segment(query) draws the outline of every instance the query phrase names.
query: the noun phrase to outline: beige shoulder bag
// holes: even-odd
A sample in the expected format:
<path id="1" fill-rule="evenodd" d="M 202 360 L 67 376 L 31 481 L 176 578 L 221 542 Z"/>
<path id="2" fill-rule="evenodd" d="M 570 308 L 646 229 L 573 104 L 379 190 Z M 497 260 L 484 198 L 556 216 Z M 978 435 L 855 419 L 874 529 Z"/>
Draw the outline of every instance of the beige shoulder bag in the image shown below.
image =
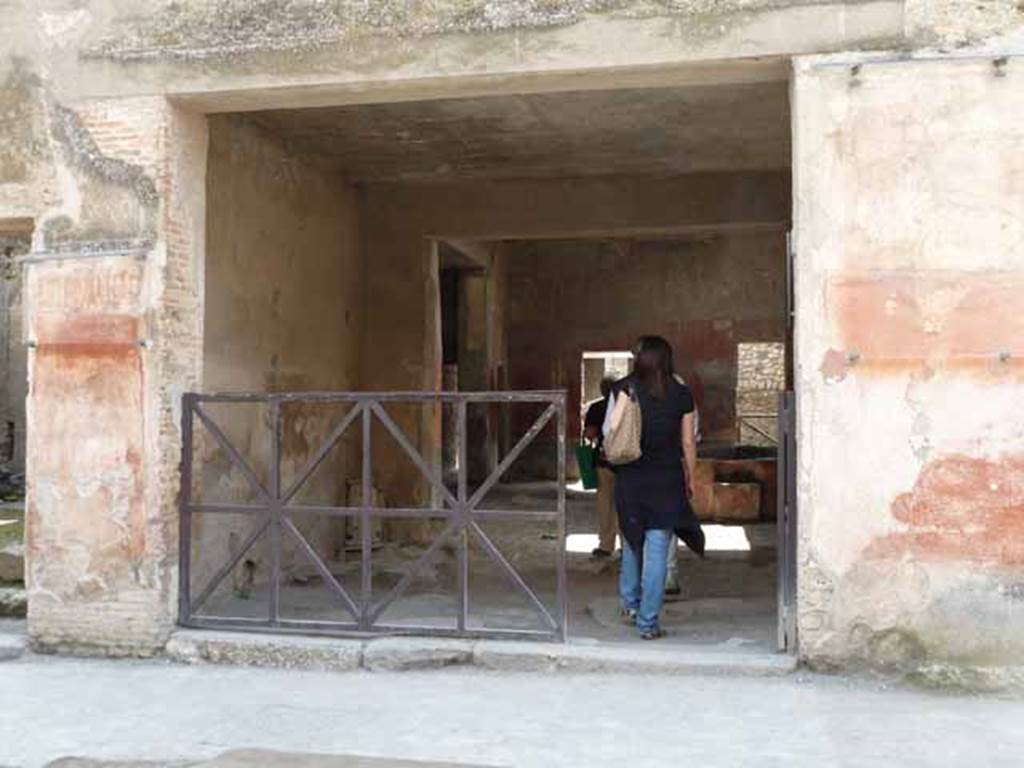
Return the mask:
<path id="1" fill-rule="evenodd" d="M 603 446 L 605 459 L 611 464 L 620 465 L 632 463 L 641 457 L 642 412 L 636 394 L 624 389 L 615 398 Z"/>

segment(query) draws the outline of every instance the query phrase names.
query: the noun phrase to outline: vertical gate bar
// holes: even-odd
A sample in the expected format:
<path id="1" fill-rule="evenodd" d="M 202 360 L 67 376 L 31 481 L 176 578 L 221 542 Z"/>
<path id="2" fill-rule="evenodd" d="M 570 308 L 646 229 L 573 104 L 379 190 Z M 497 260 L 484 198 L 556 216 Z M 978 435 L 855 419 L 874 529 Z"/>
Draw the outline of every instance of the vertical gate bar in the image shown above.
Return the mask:
<path id="1" fill-rule="evenodd" d="M 281 551 L 282 543 L 282 530 L 280 517 L 281 473 L 281 420 L 280 403 L 275 397 L 269 400 L 271 429 L 270 494 L 272 500 L 271 514 L 272 518 L 269 532 L 271 548 L 272 568 L 269 601 L 269 618 L 272 624 L 276 624 L 280 618 Z"/>
<path id="2" fill-rule="evenodd" d="M 798 549 L 799 545 L 797 525 L 798 521 L 797 474 L 797 407 L 796 392 L 790 391 L 787 395 L 788 414 L 787 429 L 787 504 L 786 527 L 788 536 L 789 564 L 787 583 L 788 601 L 789 606 L 787 628 L 787 649 L 792 653 L 797 653 L 798 641 L 797 607 Z"/>
<path id="3" fill-rule="evenodd" d="M 178 623 L 186 622 L 191 616 L 190 572 L 191 568 L 191 522 L 193 451 L 193 417 L 192 406 L 195 396 L 191 393 L 185 393 L 183 397 L 181 421 L 182 461 L 180 470 L 179 519 L 179 586 Z"/>
<path id="4" fill-rule="evenodd" d="M 563 394 L 557 402 L 557 448 L 558 462 L 557 479 L 558 507 L 556 569 L 557 569 L 556 618 L 559 624 L 558 635 L 563 642 L 567 640 L 568 610 L 566 564 L 566 456 L 567 424 L 566 401 Z"/>
<path id="5" fill-rule="evenodd" d="M 364 630 L 370 630 L 370 614 L 372 595 L 372 536 L 370 507 L 372 503 L 372 411 L 368 400 L 365 404 L 362 416 L 362 464 L 360 526 L 361 540 L 361 600 L 360 627 Z"/>
<path id="6" fill-rule="evenodd" d="M 457 540 L 458 596 L 458 631 L 465 631 L 468 619 L 469 583 L 468 552 L 468 519 L 473 511 L 467 506 L 468 492 L 468 408 L 466 399 L 459 399 L 456 406 L 457 450 L 458 472 L 458 496 L 460 523 L 461 528 Z"/>
<path id="7" fill-rule="evenodd" d="M 776 591 L 777 597 L 777 650 L 787 651 L 787 632 L 788 602 L 787 588 L 788 542 L 786 529 L 787 507 L 788 449 L 788 394 L 784 391 L 779 393 L 777 401 L 777 463 L 776 472 L 777 478 L 776 527 L 778 566 Z"/>

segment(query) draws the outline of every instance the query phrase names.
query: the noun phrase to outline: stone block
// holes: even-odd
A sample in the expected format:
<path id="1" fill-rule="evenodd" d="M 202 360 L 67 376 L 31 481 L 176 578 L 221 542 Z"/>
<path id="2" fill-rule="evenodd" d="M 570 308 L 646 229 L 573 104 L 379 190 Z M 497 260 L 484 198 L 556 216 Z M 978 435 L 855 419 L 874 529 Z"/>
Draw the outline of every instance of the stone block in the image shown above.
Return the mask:
<path id="1" fill-rule="evenodd" d="M 24 545 L 19 542 L 7 544 L 0 549 L 0 583 L 24 582 Z"/>
<path id="2" fill-rule="evenodd" d="M 727 483 L 715 482 L 711 507 L 713 520 L 720 523 L 749 523 L 758 522 L 760 515 L 761 493 L 761 486 L 755 483 Z"/>
<path id="3" fill-rule="evenodd" d="M 24 618 L 27 614 L 27 598 L 25 588 L 17 587 L 0 587 L 0 618 Z"/>
<path id="4" fill-rule="evenodd" d="M 694 493 L 691 503 L 699 520 L 710 523 L 713 519 L 712 506 L 715 475 L 714 462 L 704 459 L 697 459 L 694 483 Z"/>
<path id="5" fill-rule="evenodd" d="M 590 645 L 496 641 L 480 641 L 476 646 L 474 661 L 479 666 L 493 670 L 549 674 L 555 672 L 575 674 L 680 675 L 737 676 L 764 677 L 785 675 L 795 671 L 797 664 L 796 657 L 757 651 L 747 652 L 675 647 L 670 650 L 651 648 L 638 649 L 634 647 L 608 644 Z"/>
<path id="6" fill-rule="evenodd" d="M 402 671 L 439 668 L 448 666 L 472 663 L 473 656 L 473 644 L 468 641 L 445 639 L 395 637 L 372 640 L 365 645 L 363 656 L 363 666 L 372 671 Z"/>
<path id="7" fill-rule="evenodd" d="M 734 483 L 757 483 L 761 488 L 761 512 L 760 519 L 765 522 L 777 519 L 777 509 L 778 467 L 777 460 L 773 458 L 736 458 L 734 459 L 717 459 L 713 461 L 715 479 L 721 482 Z"/>
<path id="8" fill-rule="evenodd" d="M 362 645 L 361 641 L 281 635 L 250 635 L 228 632 L 183 630 L 173 634 L 165 648 L 166 655 L 173 660 L 193 664 L 205 662 L 231 665 L 341 672 L 358 669 L 362 662 Z"/>

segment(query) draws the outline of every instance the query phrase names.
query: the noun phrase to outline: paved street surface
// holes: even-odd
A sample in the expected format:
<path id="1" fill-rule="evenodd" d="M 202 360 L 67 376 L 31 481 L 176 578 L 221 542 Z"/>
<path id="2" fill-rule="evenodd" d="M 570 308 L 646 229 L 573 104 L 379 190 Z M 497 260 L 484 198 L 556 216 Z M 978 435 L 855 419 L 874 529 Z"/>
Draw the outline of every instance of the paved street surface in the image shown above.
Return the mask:
<path id="1" fill-rule="evenodd" d="M 1024 761 L 1024 699 L 930 693 L 891 687 L 878 682 L 798 675 L 778 679 L 503 674 L 470 669 L 429 672 L 339 674 L 216 666 L 178 666 L 163 662 L 83 660 L 29 656 L 0 664 L 0 766 L 36 767 L 65 756 L 161 761 L 210 759 L 231 749 L 260 748 L 290 752 L 383 757 L 490 766 L 615 766 L 815 766 L 1020 766 Z"/>

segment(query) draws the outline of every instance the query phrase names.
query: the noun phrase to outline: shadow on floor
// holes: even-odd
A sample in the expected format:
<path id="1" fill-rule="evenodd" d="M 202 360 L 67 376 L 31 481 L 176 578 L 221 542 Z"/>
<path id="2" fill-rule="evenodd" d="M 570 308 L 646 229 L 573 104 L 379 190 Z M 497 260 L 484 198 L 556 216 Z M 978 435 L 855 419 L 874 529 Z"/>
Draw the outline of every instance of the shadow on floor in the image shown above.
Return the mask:
<path id="1" fill-rule="evenodd" d="M 740 544 L 737 548 L 711 551 L 703 561 L 682 547 L 679 552 L 680 596 L 667 598 L 661 621 L 667 634 L 658 646 L 696 645 L 726 649 L 773 652 L 776 624 L 776 560 L 774 523 L 730 528 L 723 540 Z M 634 628 L 621 623 L 617 598 L 618 560 L 593 558 L 587 548 L 581 552 L 566 552 L 569 605 L 569 640 L 574 643 L 641 643 Z M 470 537 L 469 624 L 474 629 L 534 630 L 544 628 L 537 613 L 475 538 Z M 490 520 L 481 523 L 482 530 L 551 612 L 555 611 L 557 530 L 553 523 L 517 520 Z M 381 622 L 394 625 L 425 625 L 454 630 L 457 610 L 457 565 L 454 547 L 441 547 L 434 558 L 419 570 L 405 593 L 381 615 Z M 308 621 L 348 621 L 352 618 L 313 568 L 292 572 L 281 588 L 281 616 Z M 265 617 L 269 602 L 268 588 L 257 585 L 241 593 L 228 578 L 204 607 L 203 615 L 255 618 Z M 374 600 L 386 596 L 423 552 L 423 547 L 384 546 L 373 552 Z M 486 498 L 484 509 L 555 509 L 556 496 L 553 484 L 500 485 Z M 596 530 L 595 496 L 576 492 L 567 497 L 566 529 L 569 535 L 590 534 Z M 329 564 L 332 573 L 351 594 L 359 593 L 360 569 L 358 552 Z"/>

